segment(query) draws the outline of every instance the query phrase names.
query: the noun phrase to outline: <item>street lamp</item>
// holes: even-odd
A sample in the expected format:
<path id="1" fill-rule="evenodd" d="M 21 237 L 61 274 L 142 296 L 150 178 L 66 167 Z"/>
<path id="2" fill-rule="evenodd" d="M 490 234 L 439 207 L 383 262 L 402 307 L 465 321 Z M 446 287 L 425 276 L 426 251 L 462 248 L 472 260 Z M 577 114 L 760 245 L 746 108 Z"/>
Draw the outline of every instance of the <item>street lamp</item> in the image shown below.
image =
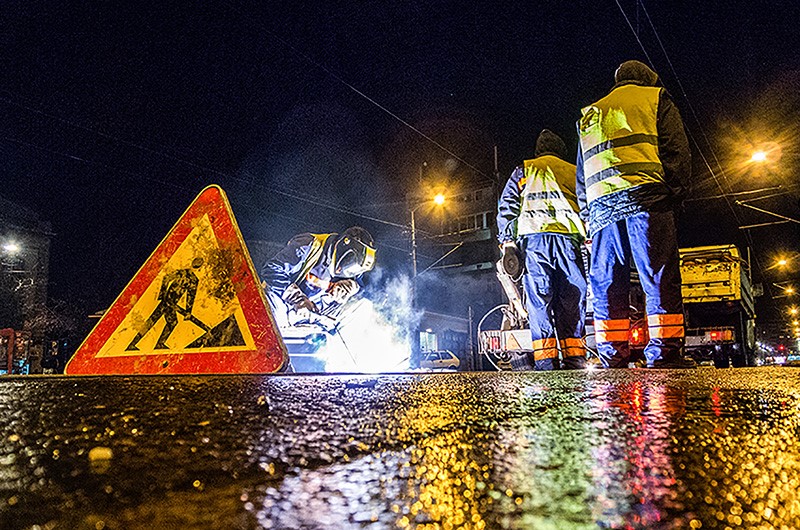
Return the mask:
<path id="1" fill-rule="evenodd" d="M 420 202 L 410 210 L 411 225 L 412 259 L 412 266 L 413 278 L 416 278 L 417 274 L 417 251 L 416 228 L 415 214 L 418 209 L 427 204 L 432 203 L 437 206 L 441 206 L 445 203 L 446 199 L 443 194 L 439 193 L 431 199 Z"/>
<path id="2" fill-rule="evenodd" d="M 17 242 L 13 240 L 10 240 L 3 245 L 4 252 L 11 256 L 16 255 L 22 249 Z"/>
<path id="3" fill-rule="evenodd" d="M 754 152 L 753 153 L 750 160 L 752 162 L 759 163 L 766 162 L 767 160 L 767 154 L 764 150 L 759 150 Z"/>

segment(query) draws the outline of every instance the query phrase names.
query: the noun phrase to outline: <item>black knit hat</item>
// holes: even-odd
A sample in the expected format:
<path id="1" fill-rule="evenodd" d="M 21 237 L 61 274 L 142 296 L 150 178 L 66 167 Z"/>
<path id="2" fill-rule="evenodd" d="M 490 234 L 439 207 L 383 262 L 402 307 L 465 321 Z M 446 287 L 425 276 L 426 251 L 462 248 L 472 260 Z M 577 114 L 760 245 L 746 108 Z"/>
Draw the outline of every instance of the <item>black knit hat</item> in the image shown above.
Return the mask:
<path id="1" fill-rule="evenodd" d="M 535 156 L 537 157 L 549 154 L 553 155 L 565 160 L 567 155 L 564 141 L 555 133 L 547 129 L 543 129 L 537 138 L 535 150 Z"/>
<path id="2" fill-rule="evenodd" d="M 647 65 L 637 60 L 630 60 L 622 63 L 617 69 L 615 73 L 615 83 L 619 83 L 627 81 L 633 81 L 645 86 L 656 86 L 659 79 L 657 74 Z"/>

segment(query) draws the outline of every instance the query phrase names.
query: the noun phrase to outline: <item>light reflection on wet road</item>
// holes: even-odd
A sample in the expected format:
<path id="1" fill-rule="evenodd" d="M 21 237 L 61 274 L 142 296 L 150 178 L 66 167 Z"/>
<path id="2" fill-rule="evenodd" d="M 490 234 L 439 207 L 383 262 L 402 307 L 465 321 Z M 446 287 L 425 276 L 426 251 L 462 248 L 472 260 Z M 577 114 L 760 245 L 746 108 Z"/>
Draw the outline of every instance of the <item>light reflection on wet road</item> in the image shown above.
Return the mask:
<path id="1" fill-rule="evenodd" d="M 371 376 L 210 376 L 206 377 L 0 378 L 0 528 L 150 529 L 155 528 L 423 528 L 795 528 L 800 526 L 798 430 L 800 423 L 800 371 L 779 367 L 741 370 L 623 371 L 540 374 L 487 373 Z"/>

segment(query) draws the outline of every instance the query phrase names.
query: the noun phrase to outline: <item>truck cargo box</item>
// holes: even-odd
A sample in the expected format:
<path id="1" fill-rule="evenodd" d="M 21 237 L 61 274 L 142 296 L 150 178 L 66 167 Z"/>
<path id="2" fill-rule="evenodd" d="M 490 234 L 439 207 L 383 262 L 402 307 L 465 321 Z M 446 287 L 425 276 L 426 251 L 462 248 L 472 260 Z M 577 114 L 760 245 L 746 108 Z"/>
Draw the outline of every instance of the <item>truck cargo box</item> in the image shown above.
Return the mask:
<path id="1" fill-rule="evenodd" d="M 739 303 L 751 319 L 755 314 L 753 293 L 746 264 L 741 258 L 738 248 L 732 245 L 719 245 L 680 249 L 680 263 L 682 283 L 682 293 L 684 304 L 726 302 Z"/>

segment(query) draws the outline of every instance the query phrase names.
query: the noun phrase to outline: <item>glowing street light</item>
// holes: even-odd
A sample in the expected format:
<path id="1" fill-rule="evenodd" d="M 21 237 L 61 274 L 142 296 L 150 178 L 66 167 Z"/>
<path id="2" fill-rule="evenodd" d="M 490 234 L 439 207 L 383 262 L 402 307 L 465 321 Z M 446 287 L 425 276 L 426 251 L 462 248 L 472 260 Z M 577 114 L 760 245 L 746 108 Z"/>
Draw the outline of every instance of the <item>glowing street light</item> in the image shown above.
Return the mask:
<path id="1" fill-rule="evenodd" d="M 784 293 L 787 295 L 793 295 L 795 292 L 795 290 L 793 286 L 788 286 L 784 288 Z"/>
<path id="2" fill-rule="evenodd" d="M 796 307 L 793 307 L 789 308 L 789 313 L 792 315 L 796 315 L 798 314 L 798 310 Z"/>
<path id="3" fill-rule="evenodd" d="M 758 163 L 762 163 L 767 161 L 767 154 L 764 150 L 759 150 L 754 152 L 753 153 L 750 160 L 752 162 Z"/>
<path id="4" fill-rule="evenodd" d="M 439 205 L 439 206 L 443 205 L 445 201 L 445 196 L 441 193 L 437 193 L 433 199 L 434 204 Z"/>
<path id="5" fill-rule="evenodd" d="M 20 252 L 21 248 L 19 244 L 16 241 L 10 240 L 3 245 L 4 252 L 8 254 L 13 256 Z"/>

